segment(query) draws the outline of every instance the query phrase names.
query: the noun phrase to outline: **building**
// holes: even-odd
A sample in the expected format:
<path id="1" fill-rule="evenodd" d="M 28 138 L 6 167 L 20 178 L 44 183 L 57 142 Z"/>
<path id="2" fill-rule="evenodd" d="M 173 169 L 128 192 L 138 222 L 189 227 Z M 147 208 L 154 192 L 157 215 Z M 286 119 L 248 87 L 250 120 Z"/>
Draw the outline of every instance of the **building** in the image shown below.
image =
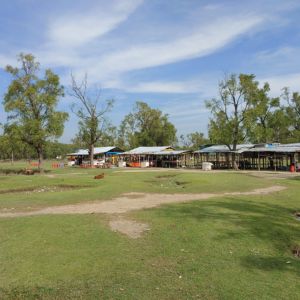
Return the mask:
<path id="1" fill-rule="evenodd" d="M 209 162 L 213 163 L 213 168 L 218 169 L 224 169 L 233 168 L 233 157 L 236 161 L 239 169 L 250 170 L 248 169 L 261 170 L 288 170 L 292 169 L 299 170 L 300 168 L 299 161 L 300 163 L 300 143 L 289 144 L 272 143 L 268 144 L 243 144 L 237 145 L 237 151 L 230 151 L 226 145 L 213 145 L 194 152 L 194 159 L 196 166 L 201 166 L 201 162 Z"/>
<path id="2" fill-rule="evenodd" d="M 182 167 L 186 166 L 186 161 L 187 155 L 192 151 L 184 150 L 176 150 L 170 146 L 156 146 L 154 147 L 139 147 L 123 153 L 119 154 L 120 159 L 126 166 L 135 167 L 158 167 L 175 168 Z"/>
<path id="3" fill-rule="evenodd" d="M 118 156 L 117 155 L 125 151 L 115 146 L 109 146 L 107 147 L 95 147 L 94 150 L 94 165 L 101 165 L 105 163 L 107 163 L 116 164 L 117 162 Z M 89 162 L 89 151 L 86 149 L 79 149 L 79 150 L 73 153 L 67 154 L 69 165 L 77 165 L 88 164 Z"/>

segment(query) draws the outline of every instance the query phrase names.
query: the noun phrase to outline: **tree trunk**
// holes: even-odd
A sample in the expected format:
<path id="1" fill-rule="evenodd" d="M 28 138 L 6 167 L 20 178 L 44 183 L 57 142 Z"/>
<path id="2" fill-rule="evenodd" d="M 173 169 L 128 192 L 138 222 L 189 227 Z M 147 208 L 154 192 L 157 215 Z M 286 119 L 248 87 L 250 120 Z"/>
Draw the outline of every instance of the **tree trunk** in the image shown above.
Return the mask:
<path id="1" fill-rule="evenodd" d="M 91 145 L 90 148 L 90 154 L 89 152 L 90 156 L 90 164 L 92 168 L 94 164 L 94 145 Z"/>
<path id="2" fill-rule="evenodd" d="M 38 149 L 38 168 L 41 174 L 42 172 L 43 174 L 43 153 L 42 149 Z"/>
<path id="3" fill-rule="evenodd" d="M 11 165 L 15 164 L 14 163 L 14 153 L 12 150 L 11 155 Z"/>
<path id="4" fill-rule="evenodd" d="M 233 144 L 232 161 L 232 166 L 234 170 L 238 170 L 238 166 L 236 160 L 236 153 L 235 153 L 237 149 L 237 143 L 235 140 Z"/>

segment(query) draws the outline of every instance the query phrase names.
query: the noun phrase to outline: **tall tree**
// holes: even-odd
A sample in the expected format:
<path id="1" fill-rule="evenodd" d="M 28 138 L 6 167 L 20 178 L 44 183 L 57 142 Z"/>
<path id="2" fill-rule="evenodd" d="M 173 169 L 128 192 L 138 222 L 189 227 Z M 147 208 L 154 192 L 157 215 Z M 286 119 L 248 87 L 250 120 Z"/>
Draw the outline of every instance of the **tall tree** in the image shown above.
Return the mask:
<path id="1" fill-rule="evenodd" d="M 106 116 L 111 109 L 113 105 L 113 100 L 108 100 L 101 102 L 101 89 L 95 89 L 92 91 L 88 87 L 87 74 L 80 83 L 76 81 L 73 75 L 71 75 L 71 89 L 70 94 L 78 101 L 72 105 L 72 111 L 75 113 L 79 120 L 79 132 L 74 140 L 81 141 L 81 145 L 87 146 L 89 150 L 90 164 L 93 165 L 94 161 L 94 147 L 103 137 L 107 128 L 111 126 Z"/>
<path id="2" fill-rule="evenodd" d="M 167 114 L 163 114 L 159 109 L 154 109 L 150 107 L 147 103 L 143 102 L 137 102 L 132 112 L 125 116 L 125 117 L 121 124 L 119 132 L 119 145 L 125 148 L 131 148 L 136 147 L 140 145 L 147 146 L 156 146 L 171 145 L 176 142 L 176 131 L 175 127 L 169 120 Z"/>
<path id="3" fill-rule="evenodd" d="M 233 74 L 219 83 L 219 98 L 214 98 L 206 102 L 207 108 L 211 110 L 212 116 L 209 125 L 209 134 L 210 140 L 214 143 L 225 144 L 230 151 L 237 151 L 237 144 L 245 141 L 246 137 L 245 119 L 249 111 L 253 94 L 256 92 L 258 84 L 255 80 L 255 75 L 240 74 L 239 76 Z"/>
<path id="4" fill-rule="evenodd" d="M 16 127 L 18 135 L 23 142 L 33 147 L 38 155 L 39 163 L 39 168 L 42 169 L 43 153 L 47 141 L 60 137 L 63 132 L 65 121 L 69 118 L 66 112 L 57 111 L 56 107 L 60 98 L 64 95 L 63 88 L 60 84 L 58 75 L 54 74 L 50 69 L 45 70 L 43 78 L 39 78 L 40 70 L 40 64 L 37 62 L 32 54 L 21 54 L 17 57 L 20 64 L 20 68 L 7 65 L 6 70 L 13 78 L 4 97 L 4 105 L 5 109 L 9 114 L 8 118 Z"/>

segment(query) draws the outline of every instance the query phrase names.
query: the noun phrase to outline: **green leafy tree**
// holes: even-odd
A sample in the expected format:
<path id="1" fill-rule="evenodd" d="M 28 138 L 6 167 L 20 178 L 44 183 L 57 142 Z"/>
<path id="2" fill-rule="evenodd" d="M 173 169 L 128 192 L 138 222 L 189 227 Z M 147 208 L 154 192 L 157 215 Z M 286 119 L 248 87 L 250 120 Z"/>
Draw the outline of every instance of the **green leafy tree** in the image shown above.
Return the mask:
<path id="1" fill-rule="evenodd" d="M 290 93 L 289 89 L 288 88 L 284 88 L 282 97 L 286 102 L 286 111 L 287 117 L 289 124 L 289 142 L 299 142 L 300 138 L 300 94 L 297 92 Z"/>
<path id="2" fill-rule="evenodd" d="M 112 109 L 113 105 L 113 100 L 107 100 L 101 103 L 101 94 L 99 89 L 95 89 L 93 92 L 88 89 L 87 74 L 81 82 L 76 81 L 72 74 L 71 79 L 72 82 L 70 94 L 73 98 L 77 100 L 72 106 L 72 110 L 79 119 L 79 131 L 77 135 L 73 141 L 78 144 L 89 149 L 90 163 L 93 166 L 94 154 L 94 148 L 97 143 L 99 143 L 104 136 L 107 129 L 111 126 L 106 116 L 108 112 Z"/>
<path id="3" fill-rule="evenodd" d="M 252 102 L 257 93 L 258 87 L 258 83 L 255 79 L 255 75 L 242 74 L 238 75 L 232 74 L 220 82 L 219 87 L 219 98 L 214 98 L 206 102 L 207 109 L 210 109 L 212 116 L 209 123 L 209 137 L 212 143 L 225 144 L 232 153 L 232 165 L 234 169 L 238 169 L 236 162 L 236 157 L 235 153 L 237 149 L 237 145 L 247 141 L 247 125 Z"/>
<path id="4" fill-rule="evenodd" d="M 125 148 L 132 148 L 137 147 L 141 145 L 146 146 L 155 146 L 172 145 L 177 141 L 176 136 L 176 129 L 174 125 L 169 121 L 167 114 L 163 114 L 159 109 L 154 109 L 150 107 L 147 103 L 143 102 L 137 102 L 132 112 L 126 115 L 120 126 L 119 133 L 119 146 Z"/>
<path id="5" fill-rule="evenodd" d="M 251 106 L 251 100 L 257 89 L 258 83 L 254 80 L 256 76 L 252 75 L 241 74 L 238 76 L 233 74 L 219 83 L 219 98 L 214 98 L 206 102 L 207 108 L 211 110 L 212 116 L 209 123 L 209 138 L 213 143 L 224 144 L 232 151 L 236 151 L 238 144 L 245 141 L 246 137 L 246 131 L 245 122 Z"/>
<path id="6" fill-rule="evenodd" d="M 270 90 L 270 86 L 266 82 L 262 88 L 258 88 L 258 82 L 253 87 L 252 91 L 249 94 L 249 99 L 250 103 L 249 110 L 245 113 L 246 117 L 244 122 L 247 130 L 247 139 L 254 143 L 265 143 L 274 141 L 277 133 L 275 132 L 274 123 L 274 118 L 279 117 L 279 116 L 276 112 L 280 106 L 280 101 L 279 97 L 275 98 L 269 97 L 268 94 Z"/>
<path id="7" fill-rule="evenodd" d="M 192 132 L 194 133 L 190 133 L 185 136 L 183 135 L 180 136 L 180 142 L 184 148 L 190 149 L 193 150 L 199 150 L 201 146 L 202 146 L 209 143 L 210 142 L 209 139 L 206 138 L 203 133 L 199 132 Z"/>
<path id="8" fill-rule="evenodd" d="M 288 143 L 293 142 L 293 141 L 291 137 L 290 125 L 290 121 L 286 112 L 286 107 L 279 107 L 281 108 L 277 109 L 270 115 L 269 120 L 269 127 L 272 128 L 272 134 L 273 136 L 272 141 L 275 142 L 284 143 Z"/>
<path id="9" fill-rule="evenodd" d="M 65 122 L 68 118 L 68 113 L 57 111 L 56 107 L 60 98 L 64 95 L 63 88 L 60 84 L 58 76 L 49 69 L 45 70 L 43 78 L 39 78 L 40 70 L 40 64 L 37 62 L 32 54 L 20 54 L 18 60 L 20 67 L 13 67 L 9 65 L 5 69 L 12 77 L 12 81 L 4 97 L 4 105 L 5 109 L 9 114 L 8 118 L 16 127 L 16 131 L 21 140 L 35 150 L 38 156 L 39 162 L 39 168 L 42 169 L 43 154 L 47 141 L 60 137 L 63 132 Z"/>

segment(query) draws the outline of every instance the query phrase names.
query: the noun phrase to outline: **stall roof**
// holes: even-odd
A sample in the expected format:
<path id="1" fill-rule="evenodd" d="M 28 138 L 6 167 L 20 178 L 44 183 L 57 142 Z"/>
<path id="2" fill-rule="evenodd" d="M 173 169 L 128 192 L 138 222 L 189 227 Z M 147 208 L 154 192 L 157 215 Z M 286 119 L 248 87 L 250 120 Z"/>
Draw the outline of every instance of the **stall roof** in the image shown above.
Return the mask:
<path id="1" fill-rule="evenodd" d="M 157 152 L 153 155 L 179 155 L 185 153 L 192 152 L 189 150 L 175 150 L 171 151 L 163 151 Z"/>
<path id="2" fill-rule="evenodd" d="M 260 153 L 264 152 L 273 153 L 289 153 L 300 152 L 300 146 L 296 147 L 297 146 L 278 145 L 280 146 L 272 147 L 260 147 L 248 149 L 243 149 L 237 152 L 242 153 L 250 152 L 255 153 L 261 152 Z"/>
<path id="3" fill-rule="evenodd" d="M 76 152 L 66 154 L 68 155 L 66 156 L 83 156 L 88 155 L 88 150 L 84 149 L 80 149 Z"/>
<path id="4" fill-rule="evenodd" d="M 141 147 L 135 148 L 126 152 L 122 153 L 123 154 L 131 154 L 135 155 L 148 154 L 153 154 L 171 152 L 175 149 L 170 146 L 154 146 L 152 147 Z"/>
<path id="5" fill-rule="evenodd" d="M 236 153 L 254 152 L 278 152 L 285 153 L 300 152 L 300 143 L 287 144 L 271 143 L 267 143 L 265 144 L 259 144 L 255 145 L 251 144 L 241 144 L 237 145 L 237 148 Z M 227 153 L 231 152 L 226 145 L 213 145 L 194 152 L 195 153 Z"/>
<path id="6" fill-rule="evenodd" d="M 109 146 L 107 147 L 95 147 L 94 150 L 94 155 L 101 154 L 109 152 L 113 152 L 116 153 L 124 151 L 115 146 Z M 87 156 L 89 155 L 89 151 L 86 149 L 79 149 L 77 152 L 68 154 L 66 155 L 70 156 Z"/>
<path id="7" fill-rule="evenodd" d="M 225 145 L 215 145 L 211 146 L 204 148 L 200 150 L 195 151 L 194 153 L 220 153 L 231 152 L 227 146 Z M 254 145 L 252 144 L 240 144 L 238 145 L 237 146 L 237 151 L 239 151 L 243 149 L 248 149 L 254 147 Z"/>

